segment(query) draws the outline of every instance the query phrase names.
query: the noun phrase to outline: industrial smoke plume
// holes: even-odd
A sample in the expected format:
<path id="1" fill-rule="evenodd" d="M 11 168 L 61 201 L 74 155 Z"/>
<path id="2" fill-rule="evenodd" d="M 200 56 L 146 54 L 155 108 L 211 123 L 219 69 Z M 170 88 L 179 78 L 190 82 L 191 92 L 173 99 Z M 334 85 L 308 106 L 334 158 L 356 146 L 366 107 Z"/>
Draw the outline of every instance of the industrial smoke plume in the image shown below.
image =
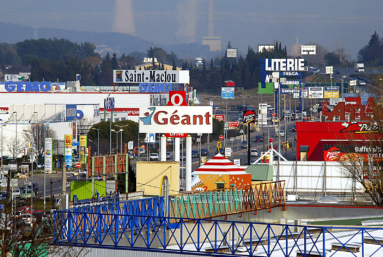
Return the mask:
<path id="1" fill-rule="evenodd" d="M 177 39 L 177 43 L 194 43 L 196 38 L 197 20 L 197 15 L 198 7 L 200 0 L 180 0 L 177 6 L 177 18 L 179 26 L 176 35 Z"/>
<path id="2" fill-rule="evenodd" d="M 113 32 L 123 33 L 124 34 L 128 34 L 134 36 L 136 35 L 134 22 L 133 11 L 133 0 L 116 0 L 115 9 L 115 13 L 113 25 Z"/>

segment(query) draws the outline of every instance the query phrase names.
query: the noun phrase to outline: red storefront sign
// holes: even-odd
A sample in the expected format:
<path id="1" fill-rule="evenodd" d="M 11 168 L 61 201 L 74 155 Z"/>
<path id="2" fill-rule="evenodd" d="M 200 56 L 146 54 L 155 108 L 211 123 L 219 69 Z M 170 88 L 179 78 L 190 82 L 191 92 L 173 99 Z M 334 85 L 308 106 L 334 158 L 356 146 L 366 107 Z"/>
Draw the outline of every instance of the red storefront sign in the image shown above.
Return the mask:
<path id="1" fill-rule="evenodd" d="M 165 137 L 170 137 L 183 138 L 187 137 L 188 134 L 186 133 L 165 133 Z"/>
<path id="2" fill-rule="evenodd" d="M 214 118 L 220 121 L 224 121 L 225 119 L 225 115 L 214 115 Z"/>
<path id="3" fill-rule="evenodd" d="M 228 121 L 227 123 L 229 128 L 232 127 L 233 128 L 234 127 L 238 127 L 239 126 L 239 122 L 232 121 Z"/>

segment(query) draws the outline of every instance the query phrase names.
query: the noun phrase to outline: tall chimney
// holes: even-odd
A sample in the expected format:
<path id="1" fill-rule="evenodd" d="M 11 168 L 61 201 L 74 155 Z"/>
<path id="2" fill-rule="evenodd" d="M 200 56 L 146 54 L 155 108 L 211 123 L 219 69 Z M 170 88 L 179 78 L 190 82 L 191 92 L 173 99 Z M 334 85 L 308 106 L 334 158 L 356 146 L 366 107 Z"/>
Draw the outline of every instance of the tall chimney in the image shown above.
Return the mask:
<path id="1" fill-rule="evenodd" d="M 209 0 L 209 6 L 208 10 L 209 14 L 208 15 L 208 35 L 209 37 L 213 37 L 214 33 L 213 24 L 213 0 Z"/>

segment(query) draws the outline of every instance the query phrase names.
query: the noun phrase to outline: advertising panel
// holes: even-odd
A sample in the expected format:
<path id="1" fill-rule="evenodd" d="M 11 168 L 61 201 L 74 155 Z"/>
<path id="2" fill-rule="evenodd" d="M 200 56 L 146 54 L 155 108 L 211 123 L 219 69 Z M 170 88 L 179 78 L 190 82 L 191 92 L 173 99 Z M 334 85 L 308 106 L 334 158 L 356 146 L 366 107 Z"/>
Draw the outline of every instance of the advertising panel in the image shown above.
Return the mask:
<path id="1" fill-rule="evenodd" d="M 169 94 L 169 100 L 167 104 L 167 106 L 187 106 L 186 97 L 186 91 L 170 91 Z"/>
<path id="2" fill-rule="evenodd" d="M 214 115 L 214 118 L 218 120 L 219 121 L 224 121 L 225 119 L 225 115 Z"/>
<path id="3" fill-rule="evenodd" d="M 339 88 L 337 87 L 325 87 L 324 90 L 324 98 L 339 98 Z"/>
<path id="4" fill-rule="evenodd" d="M 324 97 L 323 91 L 323 87 L 309 87 L 308 90 L 309 94 L 308 92 L 308 98 L 312 98 L 312 99 L 316 98 L 314 99 L 320 98 L 320 99 Z"/>
<path id="5" fill-rule="evenodd" d="M 237 58 L 237 55 L 238 49 L 234 48 L 228 48 L 226 51 L 226 57 L 231 58 Z"/>
<path id="6" fill-rule="evenodd" d="M 141 107 L 139 115 L 139 132 L 142 133 L 212 133 L 213 116 L 212 107 L 210 106 L 158 106 L 156 107 Z"/>
<path id="7" fill-rule="evenodd" d="M 239 124 L 239 122 L 237 121 L 227 121 L 227 125 L 229 129 L 238 128 Z"/>
<path id="8" fill-rule="evenodd" d="M 66 135 L 64 136 L 65 140 L 65 164 L 69 167 L 73 166 L 72 165 L 72 135 Z"/>
<path id="9" fill-rule="evenodd" d="M 234 92 L 235 88 L 233 87 L 222 87 L 221 91 L 222 93 L 222 98 L 225 99 L 234 99 Z"/>
<path id="10" fill-rule="evenodd" d="M 87 143 L 87 135 L 80 135 L 80 163 L 82 164 L 86 164 L 86 159 Z"/>
<path id="11" fill-rule="evenodd" d="M 324 161 L 355 161 L 360 160 L 364 162 L 368 162 L 368 158 L 369 154 L 374 160 L 382 160 L 382 148 L 379 146 L 372 147 L 368 145 L 360 145 L 356 146 L 350 145 L 324 145 Z"/>
<path id="12" fill-rule="evenodd" d="M 77 105 L 66 105 L 66 121 L 70 121 L 75 119 L 73 118 L 76 118 L 77 112 Z"/>
<path id="13" fill-rule="evenodd" d="M 19 81 L 19 80 L 21 76 L 18 74 L 4 74 L 4 81 L 11 81 L 15 82 Z"/>
<path id="14" fill-rule="evenodd" d="M 174 83 L 183 84 L 190 83 L 189 76 L 189 70 L 113 70 L 113 83 Z"/>
<path id="15" fill-rule="evenodd" d="M 169 101 L 169 94 L 151 94 L 150 97 L 150 105 L 153 106 L 166 106 Z"/>
<path id="16" fill-rule="evenodd" d="M 44 153 L 44 165 L 45 173 L 51 173 L 52 171 L 52 146 L 53 146 L 52 142 L 52 138 L 45 138 Z"/>
<path id="17" fill-rule="evenodd" d="M 255 110 L 244 110 L 243 113 L 243 122 L 246 123 L 254 123 L 255 121 Z"/>

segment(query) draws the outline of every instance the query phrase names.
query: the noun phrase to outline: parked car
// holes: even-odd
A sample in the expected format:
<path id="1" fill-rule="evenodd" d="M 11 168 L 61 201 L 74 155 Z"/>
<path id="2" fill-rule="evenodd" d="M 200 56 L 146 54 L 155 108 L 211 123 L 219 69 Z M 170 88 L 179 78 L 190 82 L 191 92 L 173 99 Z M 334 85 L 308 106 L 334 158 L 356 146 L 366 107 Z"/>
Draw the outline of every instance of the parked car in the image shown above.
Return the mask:
<path id="1" fill-rule="evenodd" d="M 38 169 L 43 169 L 44 168 L 44 164 L 40 163 L 38 163 L 37 166 Z"/>
<path id="2" fill-rule="evenodd" d="M 20 195 L 20 199 L 24 200 L 28 198 L 35 197 L 35 194 L 29 186 L 28 188 L 24 188 L 21 193 Z"/>
<path id="3" fill-rule="evenodd" d="M 359 85 L 362 86 L 366 86 L 366 82 L 362 80 L 359 80 Z"/>
<path id="4" fill-rule="evenodd" d="M 33 182 L 33 190 L 36 195 L 38 195 L 39 191 L 39 187 L 37 182 Z M 23 191 L 26 187 L 27 186 L 24 186 L 20 187 L 20 190 Z M 29 184 L 28 187 L 30 189 L 32 188 Z"/>
<path id="5" fill-rule="evenodd" d="M 257 142 L 263 142 L 263 136 L 259 135 L 256 136 L 254 141 Z"/>
<path id="6" fill-rule="evenodd" d="M 248 145 L 247 140 L 243 140 L 245 141 L 242 141 L 241 148 L 247 148 Z M 251 146 L 250 145 L 250 147 L 251 147 Z"/>
<path id="7" fill-rule="evenodd" d="M 171 152 L 166 152 L 166 159 L 171 159 L 172 157 L 172 156 Z"/>
<path id="8" fill-rule="evenodd" d="M 254 165 L 256 161 L 256 159 L 252 159 L 250 162 L 250 165 Z"/>
<path id="9" fill-rule="evenodd" d="M 158 153 L 151 153 L 149 159 L 150 157 L 150 161 L 158 161 L 159 160 L 159 156 Z"/>
<path id="10" fill-rule="evenodd" d="M 293 132 L 296 132 L 296 127 L 294 125 L 291 131 Z"/>
<path id="11" fill-rule="evenodd" d="M 251 149 L 250 152 L 250 156 L 258 157 L 259 155 L 259 153 L 257 149 Z"/>
<path id="12" fill-rule="evenodd" d="M 201 149 L 201 156 L 208 156 L 209 154 L 208 150 L 206 149 Z"/>
<path id="13" fill-rule="evenodd" d="M 273 117 L 272 120 L 273 123 L 277 123 L 278 121 L 278 117 Z"/>
<path id="14" fill-rule="evenodd" d="M 199 151 L 195 150 L 192 150 L 192 158 L 198 158 L 199 156 Z"/>
<path id="15" fill-rule="evenodd" d="M 0 200 L 6 200 L 6 193 L 2 192 L 0 194 Z"/>
<path id="16" fill-rule="evenodd" d="M 35 218 L 32 217 L 32 214 L 28 213 L 24 213 L 26 214 L 23 214 L 22 213 L 21 218 L 26 224 L 31 225 L 34 220 L 35 222 Z"/>
<path id="17" fill-rule="evenodd" d="M 219 153 L 223 155 L 224 155 L 224 148 L 222 147 L 220 148 L 219 149 Z M 218 154 L 218 149 L 217 147 L 215 154 Z"/>

